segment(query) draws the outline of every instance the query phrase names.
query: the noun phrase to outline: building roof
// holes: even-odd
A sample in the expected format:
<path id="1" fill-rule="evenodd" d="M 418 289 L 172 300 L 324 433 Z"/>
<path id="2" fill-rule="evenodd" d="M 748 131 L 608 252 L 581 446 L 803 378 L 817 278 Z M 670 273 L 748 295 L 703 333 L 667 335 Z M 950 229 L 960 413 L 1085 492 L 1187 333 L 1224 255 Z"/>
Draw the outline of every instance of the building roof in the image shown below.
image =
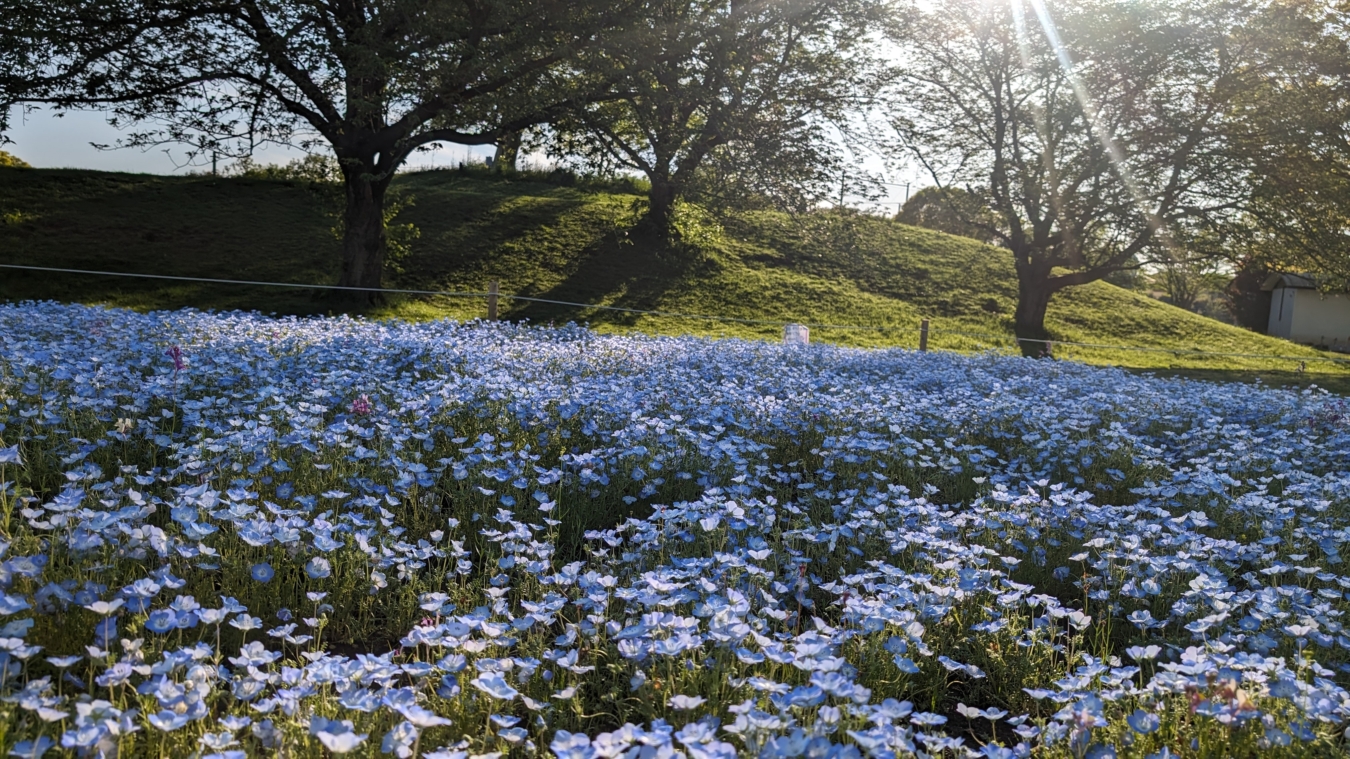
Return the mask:
<path id="1" fill-rule="evenodd" d="M 1300 289 L 1317 289 L 1317 283 L 1312 279 L 1304 275 L 1286 273 L 1284 274 L 1276 273 L 1269 276 L 1261 287 L 1262 291 L 1270 291 L 1281 288 Z"/>

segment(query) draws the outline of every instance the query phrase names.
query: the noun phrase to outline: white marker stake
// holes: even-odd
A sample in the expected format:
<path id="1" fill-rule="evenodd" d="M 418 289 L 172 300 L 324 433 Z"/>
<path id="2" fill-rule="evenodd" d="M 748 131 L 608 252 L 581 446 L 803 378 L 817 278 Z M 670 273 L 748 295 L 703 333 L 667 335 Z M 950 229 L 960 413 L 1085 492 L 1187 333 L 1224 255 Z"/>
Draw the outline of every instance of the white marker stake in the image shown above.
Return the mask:
<path id="1" fill-rule="evenodd" d="M 809 328 L 801 324 L 787 324 L 784 328 L 784 334 L 783 341 L 785 345 L 805 345 L 809 344 Z"/>

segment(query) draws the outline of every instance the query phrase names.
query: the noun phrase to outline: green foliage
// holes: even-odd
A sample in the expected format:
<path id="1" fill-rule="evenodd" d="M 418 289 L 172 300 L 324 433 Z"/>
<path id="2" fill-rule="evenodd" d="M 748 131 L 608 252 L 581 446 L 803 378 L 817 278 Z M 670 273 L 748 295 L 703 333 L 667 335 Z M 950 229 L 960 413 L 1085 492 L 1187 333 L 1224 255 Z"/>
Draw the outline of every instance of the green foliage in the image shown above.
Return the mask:
<path id="1" fill-rule="evenodd" d="M 32 168 L 29 164 L 10 153 L 0 149 L 0 167 L 11 168 Z"/>
<path id="2" fill-rule="evenodd" d="M 395 220 L 402 212 L 415 204 L 415 196 L 396 187 L 386 196 L 383 217 L 386 233 L 385 268 L 396 275 L 405 273 L 404 264 L 411 255 L 413 242 L 421 236 L 421 232 L 415 224 L 408 222 L 395 223 Z"/>
<path id="3" fill-rule="evenodd" d="M 885 6 L 876 0 L 802 0 L 790 3 L 707 0 L 656 0 L 646 9 L 651 22 L 634 28 L 621 42 L 605 52 L 593 68 L 618 82 L 619 97 L 581 100 L 536 137 L 536 142 L 560 159 L 600 172 L 627 171 L 642 173 L 651 183 L 647 219 L 659 234 L 674 232 L 670 217 L 675 201 L 696 191 L 706 201 L 710 189 L 724 206 L 728 197 L 751 196 L 797 210 L 807 209 L 835 186 L 841 159 L 839 147 L 822 125 L 847 123 L 850 109 L 865 101 L 875 66 L 875 44 L 868 32 Z"/>
<path id="4" fill-rule="evenodd" d="M 1343 4 L 1292 2 L 1275 4 L 1255 32 L 1251 49 L 1261 56 L 1260 65 L 1286 76 L 1239 92 L 1236 110 L 1243 118 L 1229 136 L 1235 148 L 1250 164 L 1255 188 L 1242 216 L 1232 227 L 1234 255 L 1247 266 L 1255 264 L 1275 271 L 1313 273 L 1323 286 L 1338 290 L 1350 285 L 1350 250 L 1345 233 L 1350 224 L 1350 150 L 1343 135 L 1350 114 L 1350 80 L 1346 76 L 1346 63 L 1350 46 L 1350 24 Z"/>
<path id="5" fill-rule="evenodd" d="M 971 238 L 983 242 L 992 241 L 995 236 L 993 231 L 1001 227 L 998 217 L 984 202 L 980 195 L 958 188 L 925 187 L 912 195 L 903 206 L 896 219 L 902 223 Z"/>
<path id="6" fill-rule="evenodd" d="M 457 167 L 449 169 L 432 169 L 435 173 L 494 180 L 502 182 L 514 182 L 532 184 L 547 184 L 562 187 L 573 187 L 581 190 L 624 195 L 646 195 L 651 189 L 650 180 L 634 175 L 619 175 L 596 173 L 579 173 L 571 169 L 560 167 L 548 169 L 518 168 L 514 171 L 503 173 L 485 164 L 461 162 Z"/>
<path id="7" fill-rule="evenodd" d="M 718 247 L 725 241 L 723 228 L 709 211 L 700 205 L 682 199 L 676 201 L 672 209 L 671 226 L 679 243 L 686 248 L 697 251 Z"/>
<path id="8" fill-rule="evenodd" d="M 295 182 L 307 182 L 313 184 L 338 184 L 342 181 L 341 170 L 337 160 L 325 155 L 311 154 L 302 158 L 294 159 L 286 164 L 259 164 L 248 157 L 241 158 L 225 171 L 223 175 L 253 179 Z"/>
<path id="9" fill-rule="evenodd" d="M 18 210 L 0 212 L 0 223 L 6 226 L 19 226 L 34 221 L 37 217 L 33 214 Z"/>

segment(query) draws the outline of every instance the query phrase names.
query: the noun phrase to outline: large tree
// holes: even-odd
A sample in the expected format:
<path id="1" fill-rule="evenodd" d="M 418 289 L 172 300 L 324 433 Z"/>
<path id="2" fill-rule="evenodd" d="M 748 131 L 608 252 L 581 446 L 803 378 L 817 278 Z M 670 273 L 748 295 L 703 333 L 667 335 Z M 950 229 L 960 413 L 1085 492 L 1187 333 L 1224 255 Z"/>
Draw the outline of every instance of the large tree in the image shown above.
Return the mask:
<path id="1" fill-rule="evenodd" d="M 46 104 L 60 108 L 97 108 L 109 111 L 115 124 L 132 127 L 123 145 L 144 146 L 168 142 L 187 143 L 192 154 L 246 154 L 259 143 L 271 142 L 330 149 L 340 164 L 346 198 L 340 286 L 360 288 L 357 301 L 378 301 L 385 262 L 384 202 L 392 177 L 412 152 L 435 143 L 486 144 L 552 117 L 574 103 L 595 97 L 606 85 L 603 76 L 586 75 L 585 60 L 608 45 L 622 46 L 625 27 L 642 14 L 637 0 L 40 0 L 0 0 L 0 64 L 0 106 Z"/>
<path id="2" fill-rule="evenodd" d="M 692 187 L 705 166 L 717 169 L 720 185 L 772 195 L 792 206 L 838 185 L 838 130 L 872 93 L 868 85 L 875 47 L 869 33 L 885 0 L 657 0 L 646 23 L 633 34 L 639 41 L 608 58 L 613 70 L 621 76 L 618 98 L 579 105 L 565 118 L 553 123 L 551 147 L 557 155 L 578 159 L 588 166 L 639 172 L 651 182 L 646 222 L 661 232 L 668 231 L 672 205 Z"/>
<path id="3" fill-rule="evenodd" d="M 1041 355 L 1049 335 L 1045 328 L 1046 309 L 1054 293 L 1165 257 L 1179 242 L 1237 213 L 1248 196 L 1248 163 L 1228 145 L 1234 98 L 1270 72 L 1272 61 L 1257 32 L 1267 9 L 1261 2 L 1138 2 L 1095 0 L 1050 8 L 1041 0 L 947 0 L 907 16 L 896 30 L 906 65 L 897 81 L 897 128 L 903 146 L 940 188 L 960 188 L 979 196 L 994 218 L 966 217 L 1012 253 L 1018 278 L 1019 298 L 1013 323 L 1025 355 Z"/>
<path id="4" fill-rule="evenodd" d="M 1343 9 L 1311 1 L 1286 4 L 1268 26 L 1282 31 L 1284 74 L 1244 93 L 1238 102 L 1243 128 L 1234 133 L 1232 142 L 1252 158 L 1256 180 L 1240 250 L 1246 257 L 1266 268 L 1312 274 L 1326 289 L 1350 288 L 1350 19 Z"/>

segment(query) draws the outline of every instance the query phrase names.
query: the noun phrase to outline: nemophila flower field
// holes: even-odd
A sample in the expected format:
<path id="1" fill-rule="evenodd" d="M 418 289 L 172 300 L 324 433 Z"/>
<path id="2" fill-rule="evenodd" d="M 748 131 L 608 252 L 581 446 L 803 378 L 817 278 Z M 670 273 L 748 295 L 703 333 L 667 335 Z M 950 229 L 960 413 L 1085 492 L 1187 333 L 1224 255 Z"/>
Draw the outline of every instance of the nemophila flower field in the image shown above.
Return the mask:
<path id="1" fill-rule="evenodd" d="M 1158 380 L 1049 361 L 600 335 L 576 328 L 269 319 L 255 315 L 128 312 L 48 304 L 0 306 L 0 723 L 6 752 L 134 756 L 351 755 L 766 756 L 1131 756 L 1338 755 L 1346 750 L 1350 637 L 1344 626 L 1350 580 L 1350 414 L 1336 396 Z"/>

